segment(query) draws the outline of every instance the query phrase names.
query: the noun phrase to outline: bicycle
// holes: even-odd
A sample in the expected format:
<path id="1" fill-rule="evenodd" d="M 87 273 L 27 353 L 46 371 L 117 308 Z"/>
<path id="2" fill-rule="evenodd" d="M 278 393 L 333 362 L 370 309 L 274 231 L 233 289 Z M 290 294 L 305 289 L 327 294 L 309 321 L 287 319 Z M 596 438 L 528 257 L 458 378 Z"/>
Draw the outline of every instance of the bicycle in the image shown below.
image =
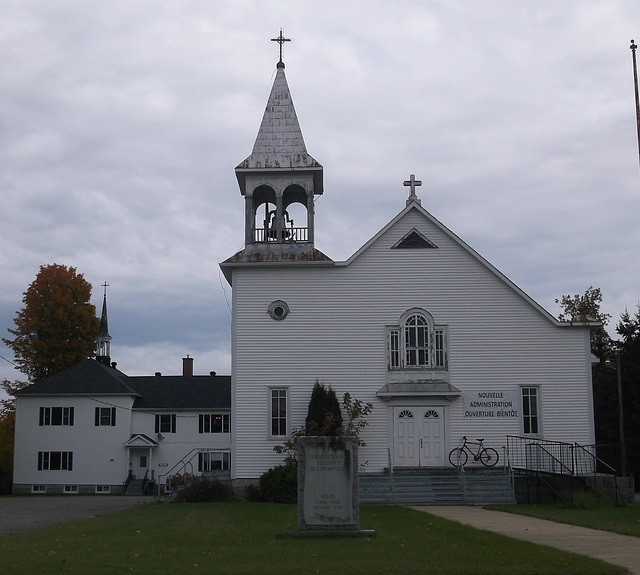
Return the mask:
<path id="1" fill-rule="evenodd" d="M 468 442 L 466 436 L 463 436 L 463 443 L 461 447 L 457 447 L 451 450 L 449 454 L 449 462 L 455 467 L 463 467 L 467 463 L 470 454 L 475 462 L 480 461 L 486 467 L 492 467 L 497 464 L 499 457 L 498 453 L 495 449 L 488 447 L 484 447 L 483 443 L 484 439 L 477 439 L 476 442 Z M 477 449 L 475 453 L 467 446 L 470 445 L 477 445 Z"/>

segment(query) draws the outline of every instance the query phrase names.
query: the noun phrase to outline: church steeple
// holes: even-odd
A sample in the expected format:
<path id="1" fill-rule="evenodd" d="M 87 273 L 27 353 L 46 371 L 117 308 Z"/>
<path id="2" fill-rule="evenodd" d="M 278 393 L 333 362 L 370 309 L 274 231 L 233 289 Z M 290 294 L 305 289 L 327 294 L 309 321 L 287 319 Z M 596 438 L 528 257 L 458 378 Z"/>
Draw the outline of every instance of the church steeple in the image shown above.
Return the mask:
<path id="1" fill-rule="evenodd" d="M 102 287 L 104 288 L 103 302 L 100 323 L 100 330 L 98 335 L 96 338 L 96 360 L 108 366 L 111 364 L 110 349 L 111 337 L 108 332 L 108 325 L 107 304 L 106 289 L 109 285 L 105 282 Z"/>
<path id="2" fill-rule="evenodd" d="M 280 59 L 277 64 L 275 78 L 260 127 L 250 156 L 237 166 L 235 170 L 241 193 L 245 198 L 245 248 L 261 251 L 269 251 L 270 257 L 284 250 L 296 252 L 314 250 L 314 196 L 323 194 L 323 168 L 313 157 L 308 154 L 286 79 L 282 57 L 282 44 L 288 41 L 281 32 L 279 37 L 273 40 L 280 44 Z M 290 209 L 293 205 L 297 209 L 294 223 Z"/>

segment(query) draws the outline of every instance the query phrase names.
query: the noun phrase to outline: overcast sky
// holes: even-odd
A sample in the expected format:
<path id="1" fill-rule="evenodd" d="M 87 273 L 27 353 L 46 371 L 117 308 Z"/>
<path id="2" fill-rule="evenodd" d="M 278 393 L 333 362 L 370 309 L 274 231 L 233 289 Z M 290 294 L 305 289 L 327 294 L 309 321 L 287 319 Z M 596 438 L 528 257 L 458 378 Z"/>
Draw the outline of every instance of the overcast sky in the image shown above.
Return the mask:
<path id="1" fill-rule="evenodd" d="M 243 247 L 243 205 L 233 168 L 250 155 L 274 76 L 279 46 L 271 40 L 284 28 L 286 74 L 309 153 L 323 165 L 325 192 L 316 205 L 316 247 L 335 260 L 345 260 L 404 207 L 407 190 L 401 183 L 412 173 L 424 183 L 417 193 L 428 210 L 555 316 L 560 313 L 554 299 L 600 286 L 604 296 L 603 310 L 618 320 L 625 307 L 634 312 L 639 300 L 640 182 L 630 39 L 640 40 L 640 7 L 637 0 L 575 0 L 311 1 L 192 0 L 180 2 L 66 0 L 4 0 L 0 14 L 0 334 L 6 338 L 25 291 L 42 265 L 56 263 L 76 267 L 94 287 L 93 302 L 100 308 L 103 282 L 107 281 L 113 361 L 127 374 L 181 373 L 181 356 L 195 356 L 195 373 L 230 373 L 230 290 L 217 264 Z M 9 362 L 0 359 L 0 378 L 25 379 Z M 13 352 L 0 344 L 0 355 L 11 361 Z"/>

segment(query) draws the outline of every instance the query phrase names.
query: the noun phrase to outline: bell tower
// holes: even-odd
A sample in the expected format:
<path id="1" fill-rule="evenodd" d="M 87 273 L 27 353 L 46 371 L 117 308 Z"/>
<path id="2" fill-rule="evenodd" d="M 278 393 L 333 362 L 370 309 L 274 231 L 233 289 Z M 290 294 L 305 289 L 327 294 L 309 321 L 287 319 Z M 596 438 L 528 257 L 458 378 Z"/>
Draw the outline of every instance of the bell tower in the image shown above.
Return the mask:
<path id="1" fill-rule="evenodd" d="M 285 75 L 285 65 L 282 59 L 282 45 L 290 40 L 283 37 L 282 29 L 278 38 L 272 39 L 280 45 L 280 58 L 277 64 L 275 79 L 251 155 L 236 167 L 235 171 L 241 193 L 245 199 L 245 251 L 268 254 L 269 259 L 279 259 L 283 253 L 288 256 L 314 251 L 314 197 L 323 193 L 323 168 L 307 151 Z"/>

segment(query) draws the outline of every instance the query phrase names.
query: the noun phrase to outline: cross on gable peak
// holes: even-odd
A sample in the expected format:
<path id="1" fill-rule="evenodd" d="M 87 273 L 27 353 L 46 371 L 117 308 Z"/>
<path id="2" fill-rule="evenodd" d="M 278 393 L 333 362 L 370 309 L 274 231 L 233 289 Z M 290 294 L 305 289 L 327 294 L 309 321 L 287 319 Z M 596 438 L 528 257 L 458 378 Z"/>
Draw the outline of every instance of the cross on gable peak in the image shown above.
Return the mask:
<path id="1" fill-rule="evenodd" d="M 407 207 L 411 202 L 415 202 L 421 206 L 421 200 L 417 197 L 416 193 L 416 187 L 422 186 L 422 181 L 415 179 L 415 175 L 411 173 L 409 180 L 404 180 L 403 185 L 410 188 L 410 193 L 406 203 Z"/>
<path id="2" fill-rule="evenodd" d="M 277 64 L 277 68 L 284 68 L 283 55 L 283 44 L 286 42 L 290 42 L 291 40 L 284 37 L 283 33 L 283 29 L 280 29 L 280 33 L 278 37 L 270 40 L 279 43 L 279 60 Z"/>

